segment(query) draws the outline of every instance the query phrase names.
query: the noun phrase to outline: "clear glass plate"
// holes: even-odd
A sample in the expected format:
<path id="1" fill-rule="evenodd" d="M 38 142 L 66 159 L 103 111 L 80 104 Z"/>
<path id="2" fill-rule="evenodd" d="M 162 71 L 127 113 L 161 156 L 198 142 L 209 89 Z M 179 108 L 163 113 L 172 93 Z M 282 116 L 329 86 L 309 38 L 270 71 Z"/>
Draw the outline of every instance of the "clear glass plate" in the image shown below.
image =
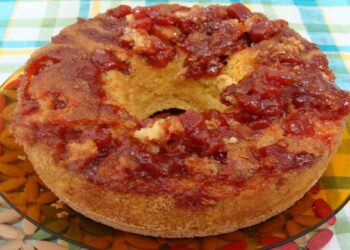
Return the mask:
<path id="1" fill-rule="evenodd" d="M 350 200 L 350 122 L 348 118 L 347 129 L 344 133 L 342 143 L 319 183 L 320 190 L 316 187 L 309 191 L 304 198 L 291 208 L 266 222 L 228 234 L 211 237 L 188 239 L 167 239 L 148 237 L 132 234 L 113 229 L 95 222 L 74 211 L 64 204 L 57 201 L 57 197 L 47 189 L 35 173 L 30 163 L 27 159 L 23 151 L 15 142 L 8 128 L 8 124 L 11 119 L 10 111 L 15 107 L 16 99 L 16 86 L 15 81 L 22 72 L 22 68 L 4 82 L 0 90 L 5 99 L 5 106 L 0 115 L 3 121 L 0 133 L 0 142 L 4 153 L 0 158 L 0 195 L 17 211 L 40 228 L 47 231 L 56 237 L 85 248 L 108 249 L 155 249 L 164 250 L 219 249 L 229 244 L 236 244 L 236 249 L 255 249 L 259 248 L 270 249 L 298 239 L 320 227 L 334 222 L 333 216 Z M 315 199 L 322 199 L 334 210 L 325 218 L 318 218 L 312 208 Z M 287 224 L 298 225 L 292 231 Z"/>

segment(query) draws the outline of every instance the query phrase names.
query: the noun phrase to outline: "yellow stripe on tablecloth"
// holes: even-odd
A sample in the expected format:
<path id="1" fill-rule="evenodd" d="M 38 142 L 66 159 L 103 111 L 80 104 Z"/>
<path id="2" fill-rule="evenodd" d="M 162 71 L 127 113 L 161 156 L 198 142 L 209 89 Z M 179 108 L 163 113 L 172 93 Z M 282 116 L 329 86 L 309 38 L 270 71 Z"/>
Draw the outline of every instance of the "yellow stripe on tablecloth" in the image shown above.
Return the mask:
<path id="1" fill-rule="evenodd" d="M 0 56 L 17 55 L 27 55 L 32 54 L 36 49 L 34 48 L 30 48 L 32 49 L 0 49 Z"/>
<path id="2" fill-rule="evenodd" d="M 344 62 L 345 66 L 350 74 L 350 55 L 345 53 L 339 52 L 340 55 Z"/>
<path id="3" fill-rule="evenodd" d="M 90 16 L 91 17 L 93 17 L 97 15 L 101 12 L 101 8 L 100 3 L 99 1 L 93 1 L 92 3 L 91 1 Z"/>
<path id="4" fill-rule="evenodd" d="M 342 139 L 350 139 L 350 135 L 348 131 L 346 130 L 348 129 L 344 129 L 343 135 Z"/>
<path id="5" fill-rule="evenodd" d="M 324 174 L 324 176 L 335 176 L 346 177 L 350 177 L 350 169 L 349 171 L 350 165 L 350 136 L 346 128 L 344 130 L 342 138 L 342 142 L 337 153 L 332 157 L 331 164 L 327 169 Z M 343 150 L 349 147 L 349 151 L 347 153 Z"/>
<path id="6" fill-rule="evenodd" d="M 3 38 L 3 41 L 7 41 L 8 40 L 9 32 L 11 25 L 12 20 L 14 20 L 14 17 L 17 10 L 18 5 L 18 1 L 16 0 L 13 10 L 11 14 L 11 16 L 9 20 L 8 21 L 7 27 Z"/>
<path id="7" fill-rule="evenodd" d="M 322 11 L 323 18 L 325 22 L 324 22 L 327 26 L 330 32 L 329 33 L 332 37 L 334 41 L 336 46 L 340 44 L 336 36 L 334 36 L 334 32 L 332 30 L 332 26 L 328 24 L 331 23 L 328 19 L 326 14 L 325 13 L 325 9 L 324 7 L 320 7 L 321 13 Z M 346 68 L 348 72 L 349 74 L 350 72 L 350 65 L 349 61 L 346 60 L 345 54 L 340 51 L 339 52 L 339 53 L 341 57 L 344 62 Z"/>
<path id="8" fill-rule="evenodd" d="M 338 155 L 334 155 L 332 159 L 332 166 L 329 166 L 326 171 L 325 170 L 324 176 L 333 176 L 350 177 L 349 164 L 350 166 L 350 159 L 349 155 L 341 154 L 336 154 Z"/>
<path id="9" fill-rule="evenodd" d="M 327 203 L 331 204 L 332 209 L 333 208 L 337 208 L 347 199 L 350 194 L 350 190 L 328 189 L 330 190 L 322 190 L 321 192 L 321 196 L 325 196 Z"/>

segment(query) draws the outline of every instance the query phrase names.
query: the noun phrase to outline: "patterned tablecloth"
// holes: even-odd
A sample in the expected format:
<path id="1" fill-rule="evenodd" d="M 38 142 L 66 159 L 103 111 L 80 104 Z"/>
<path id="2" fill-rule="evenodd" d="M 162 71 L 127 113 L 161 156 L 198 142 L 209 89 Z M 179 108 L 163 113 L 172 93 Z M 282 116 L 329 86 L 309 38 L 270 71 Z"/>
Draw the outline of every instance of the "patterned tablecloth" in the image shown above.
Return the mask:
<path id="1" fill-rule="evenodd" d="M 0 0 L 0 83 L 8 77 L 19 67 L 24 64 L 27 59 L 35 49 L 49 42 L 52 35 L 56 34 L 64 27 L 76 21 L 76 17 L 88 18 L 119 4 L 128 4 L 133 6 L 154 4 L 160 2 L 172 2 L 174 1 L 161 1 L 151 0 L 147 1 L 87 0 L 4 0 Z M 272 19 L 279 18 L 286 19 L 293 28 L 306 38 L 316 43 L 327 55 L 331 66 L 337 77 L 336 83 L 342 88 L 350 91 L 350 0 L 321 0 L 317 1 L 309 0 L 286 0 L 282 1 L 272 0 L 261 1 L 255 0 L 243 1 L 250 9 L 264 13 Z M 350 249 L 350 203 L 341 210 L 337 216 L 338 221 L 333 229 L 335 235 L 325 249 Z M 189 5 L 199 3 L 205 5 L 215 3 L 228 4 L 235 1 L 224 0 L 220 1 L 197 1 L 186 0 L 174 2 Z M 33 243 L 40 249 L 47 249 L 43 242 Z M 9 249 L 7 245 L 0 245 L 0 249 Z M 5 242 L 0 239 L 0 244 Z M 0 213 L 4 210 L 0 207 Z"/>

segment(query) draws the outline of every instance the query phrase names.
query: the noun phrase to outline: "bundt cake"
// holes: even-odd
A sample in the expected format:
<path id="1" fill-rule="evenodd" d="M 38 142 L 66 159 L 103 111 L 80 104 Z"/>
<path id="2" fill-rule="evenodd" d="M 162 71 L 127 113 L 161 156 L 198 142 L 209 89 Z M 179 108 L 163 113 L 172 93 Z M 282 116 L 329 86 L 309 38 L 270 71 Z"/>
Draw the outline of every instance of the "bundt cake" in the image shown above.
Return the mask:
<path id="1" fill-rule="evenodd" d="M 337 88 L 326 58 L 316 45 L 304 39 L 289 27 L 286 21 L 269 19 L 261 13 L 253 13 L 242 4 L 233 4 L 229 6 L 188 7 L 177 5 L 160 4 L 154 6 L 133 8 L 122 5 L 88 20 L 80 19 L 52 38 L 52 42 L 37 50 L 27 62 L 18 91 L 18 103 L 11 128 L 17 141 L 21 144 L 42 180 L 60 199 L 82 214 L 114 228 L 146 235 L 166 237 L 189 237 L 221 234 L 258 223 L 286 209 L 299 199 L 321 176 L 340 142 L 345 117 L 350 111 L 350 98 L 348 93 Z"/>

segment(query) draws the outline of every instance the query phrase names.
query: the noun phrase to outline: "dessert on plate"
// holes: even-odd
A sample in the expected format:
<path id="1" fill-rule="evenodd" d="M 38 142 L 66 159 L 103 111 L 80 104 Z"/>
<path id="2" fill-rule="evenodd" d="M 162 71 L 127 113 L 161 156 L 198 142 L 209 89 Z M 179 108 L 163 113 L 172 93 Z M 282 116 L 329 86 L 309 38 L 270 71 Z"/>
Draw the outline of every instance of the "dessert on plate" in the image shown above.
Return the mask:
<path id="1" fill-rule="evenodd" d="M 118 229 L 146 235 L 166 237 L 189 237 L 221 234 L 261 222 L 286 209 L 299 199 L 321 176 L 340 142 L 345 117 L 350 111 L 350 95 L 334 86 L 334 76 L 323 53 L 312 43 L 304 39 L 289 27 L 286 21 L 269 19 L 261 13 L 253 13 L 242 4 L 226 6 L 213 5 L 208 7 L 159 4 L 154 6 L 133 8 L 122 5 L 88 20 L 79 19 L 52 38 L 51 43 L 37 50 L 27 62 L 18 92 L 18 103 L 12 128 L 16 139 L 24 148 L 35 169 L 44 182 L 60 199 L 79 212 L 95 220 Z M 182 110 L 167 115 L 162 111 Z"/>

